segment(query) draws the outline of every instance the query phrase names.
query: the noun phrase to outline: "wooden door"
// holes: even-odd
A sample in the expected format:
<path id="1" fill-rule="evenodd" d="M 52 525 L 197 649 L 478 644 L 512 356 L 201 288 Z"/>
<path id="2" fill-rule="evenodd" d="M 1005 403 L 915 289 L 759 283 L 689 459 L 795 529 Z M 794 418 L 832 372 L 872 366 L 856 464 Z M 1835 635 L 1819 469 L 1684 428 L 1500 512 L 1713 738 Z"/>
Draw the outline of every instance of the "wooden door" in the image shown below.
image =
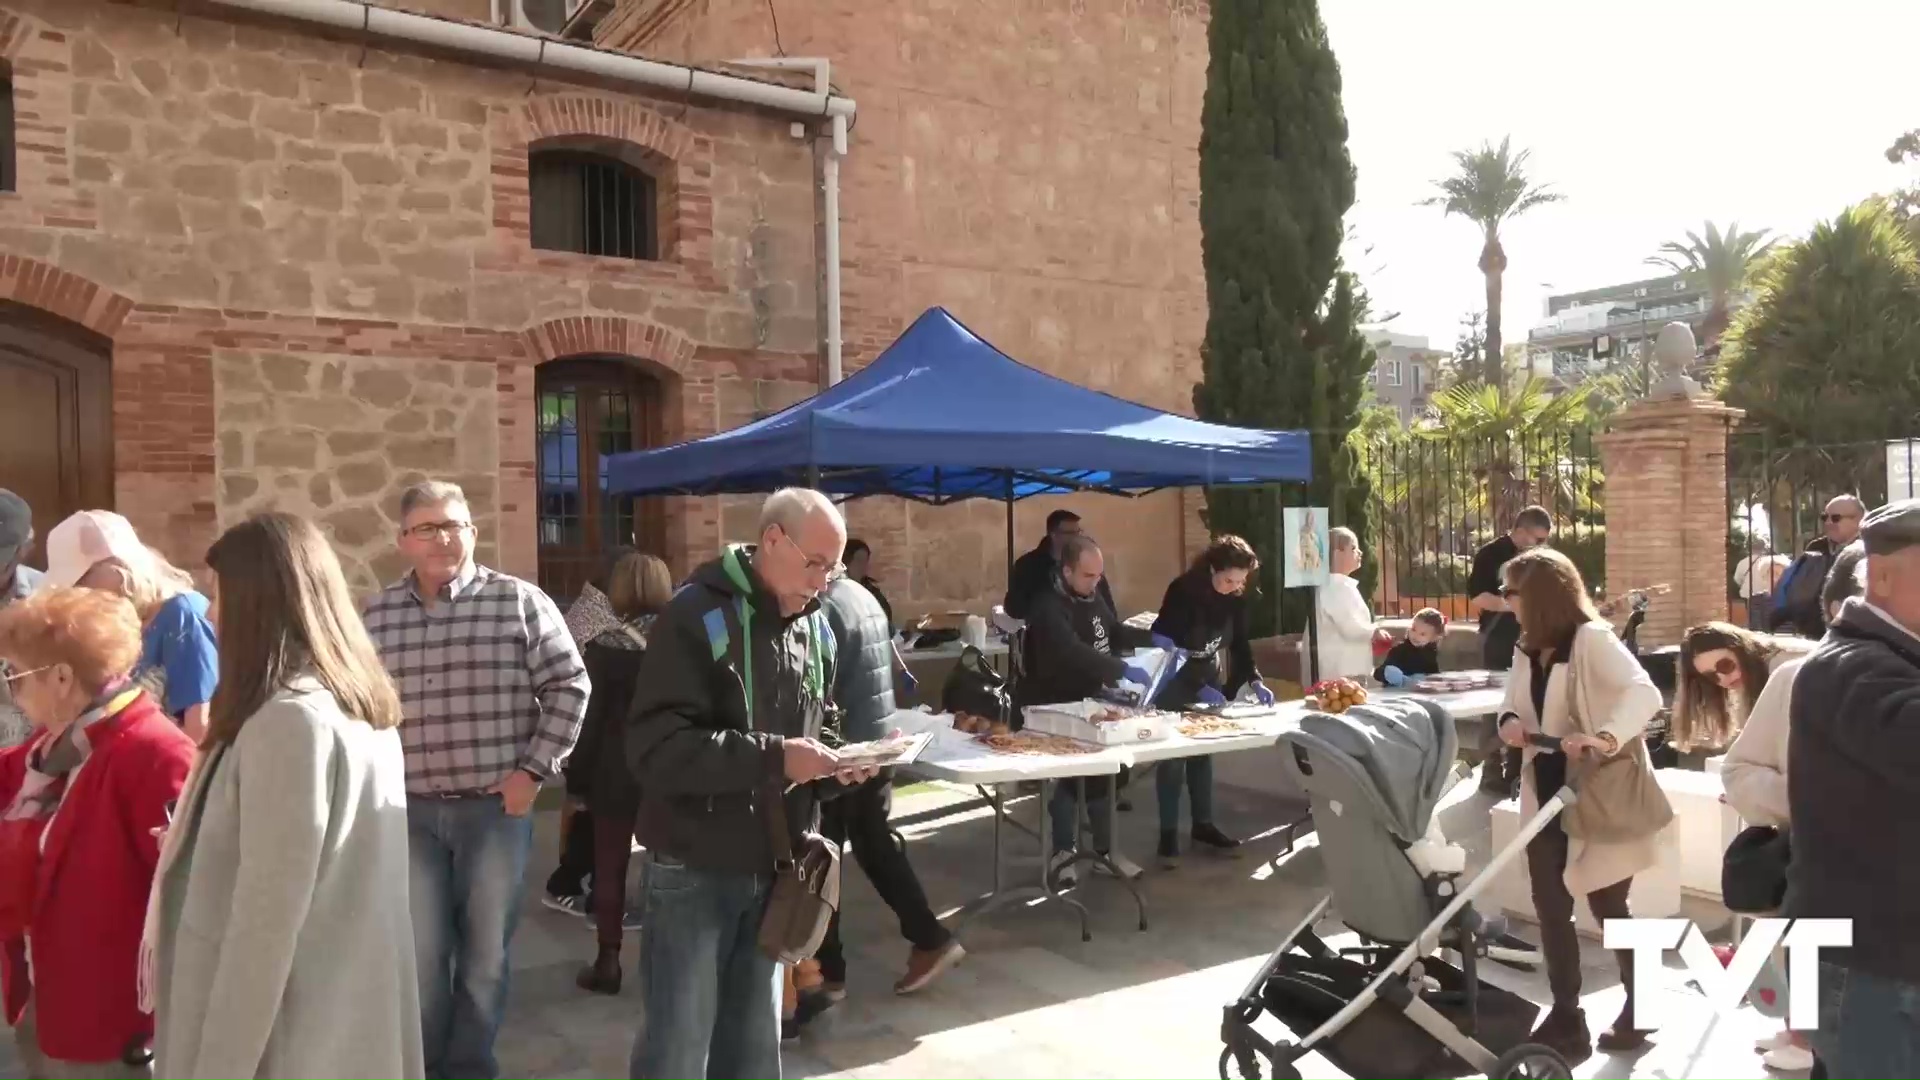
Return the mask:
<path id="1" fill-rule="evenodd" d="M 613 549 L 630 545 L 659 555 L 664 532 L 658 499 L 636 499 L 608 494 L 604 459 L 613 454 L 658 445 L 661 433 L 659 384 L 627 362 L 612 358 L 557 361 L 540 366 L 536 375 L 536 480 L 538 491 L 539 585 L 564 607 L 600 572 Z"/>
<path id="2" fill-rule="evenodd" d="M 36 533 L 43 540 L 51 526 L 82 509 L 112 509 L 113 483 L 109 342 L 80 327 L 21 306 L 0 302 L 0 486 L 14 491 L 32 506 Z M 44 568 L 44 553 L 39 544 L 26 561 Z"/>

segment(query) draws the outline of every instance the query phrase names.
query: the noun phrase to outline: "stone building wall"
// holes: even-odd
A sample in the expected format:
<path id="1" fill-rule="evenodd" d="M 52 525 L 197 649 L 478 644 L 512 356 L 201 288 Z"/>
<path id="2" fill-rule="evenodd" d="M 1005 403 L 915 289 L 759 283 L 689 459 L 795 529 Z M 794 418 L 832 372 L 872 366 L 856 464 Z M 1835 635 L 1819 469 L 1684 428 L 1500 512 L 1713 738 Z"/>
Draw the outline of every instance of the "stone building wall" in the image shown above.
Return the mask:
<path id="1" fill-rule="evenodd" d="M 1197 146 L 1207 64 L 1206 9 L 1203 0 L 1114 0 L 1104 3 L 981 0 L 977 2 L 825 0 L 778 6 L 779 43 L 763 0 L 622 0 L 600 29 L 604 42 L 668 59 L 702 62 L 776 54 L 830 57 L 834 82 L 861 106 L 843 169 L 844 323 L 849 371 L 872 359 L 925 308 L 939 304 L 1014 357 L 1078 383 L 1189 414 L 1205 324 L 1205 289 L 1200 258 Z M 878 575 L 898 608 L 920 610 L 997 602 L 1004 586 L 1006 518 L 998 504 L 932 510 L 891 500 L 863 500 L 851 510 L 854 531 L 873 543 Z M 1198 496 L 1169 492 L 1134 501 L 1098 496 L 1030 502 L 1017 510 L 1017 547 L 1034 544 L 1048 510 L 1070 504 L 1109 549 L 1109 567 L 1122 608 L 1150 608 L 1201 536 Z"/>
<path id="2" fill-rule="evenodd" d="M 239 20 L 222 11 L 97 0 L 21 0 L 0 11 L 0 56 L 12 74 L 18 123 L 19 190 L 0 194 L 0 297 L 46 310 L 111 339 L 116 502 L 151 541 L 192 565 L 220 526 L 265 505 L 314 513 L 334 535 L 360 584 L 387 570 L 393 493 L 412 475 L 454 475 L 474 496 L 488 555 L 512 573 L 535 573 L 533 391 L 538 364 L 582 355 L 611 356 L 637 366 L 661 384 L 667 440 L 698 436 L 737 422 L 750 401 L 809 393 L 818 381 L 814 149 L 783 117 L 565 82 L 546 73 L 490 68 L 283 23 Z M 663 258 L 649 263 L 531 249 L 528 234 L 527 148 L 543 139 L 605 149 L 650 171 L 662 189 Z M 710 551 L 718 539 L 720 506 L 713 500 L 668 500 L 667 555 L 679 567 Z"/>

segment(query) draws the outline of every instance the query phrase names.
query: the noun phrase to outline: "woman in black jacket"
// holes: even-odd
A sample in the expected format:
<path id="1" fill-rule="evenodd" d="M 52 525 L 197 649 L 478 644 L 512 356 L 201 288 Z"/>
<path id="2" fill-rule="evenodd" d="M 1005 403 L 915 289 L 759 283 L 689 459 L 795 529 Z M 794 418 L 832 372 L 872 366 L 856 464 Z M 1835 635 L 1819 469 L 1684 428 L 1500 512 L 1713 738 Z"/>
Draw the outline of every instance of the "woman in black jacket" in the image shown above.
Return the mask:
<path id="1" fill-rule="evenodd" d="M 1156 702 L 1167 709 L 1223 703 L 1248 687 L 1262 705 L 1274 701 L 1256 669 L 1247 630 L 1245 591 L 1260 562 L 1250 545 L 1238 536 L 1224 535 L 1214 540 L 1195 560 L 1191 568 L 1170 583 L 1151 631 L 1190 653 L 1190 659 L 1165 685 Z M 1241 842 L 1223 833 L 1212 820 L 1213 775 L 1211 755 L 1163 760 L 1155 766 L 1161 830 L 1159 855 L 1164 867 L 1176 866 L 1179 853 L 1177 837 L 1182 779 L 1191 793 L 1191 840 L 1222 853 L 1232 853 Z"/>
<path id="2" fill-rule="evenodd" d="M 656 557 L 635 552 L 626 554 L 609 574 L 608 601 L 619 624 L 596 635 L 584 645 L 583 658 L 592 687 L 580 735 L 567 765 L 569 791 L 584 795 L 592 823 L 594 847 L 590 910 L 597 927 L 598 951 L 595 961 L 578 973 L 577 985 L 594 993 L 617 994 L 621 985 L 620 942 L 628 927 L 625 911 L 625 885 L 640 797 L 624 749 L 624 731 L 646 646 L 646 632 L 654 617 L 670 601 L 674 587 L 666 564 Z"/>

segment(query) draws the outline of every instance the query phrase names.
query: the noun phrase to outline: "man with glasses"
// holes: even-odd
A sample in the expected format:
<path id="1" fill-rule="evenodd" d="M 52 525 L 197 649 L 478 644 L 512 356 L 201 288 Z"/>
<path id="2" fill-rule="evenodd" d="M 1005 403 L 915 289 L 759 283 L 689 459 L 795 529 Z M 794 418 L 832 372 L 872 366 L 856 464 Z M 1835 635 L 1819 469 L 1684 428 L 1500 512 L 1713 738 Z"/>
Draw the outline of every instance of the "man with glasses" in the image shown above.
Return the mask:
<path id="1" fill-rule="evenodd" d="M 454 484 L 430 482 L 413 485 L 401 496 L 399 546 L 411 571 L 368 601 L 364 614 L 367 629 L 402 698 L 409 822 L 410 892 L 427 1077 L 497 1078 L 494 1044 L 507 999 L 509 946 L 515 930 L 532 834 L 530 813 L 541 785 L 557 777 L 579 734 L 590 686 L 583 662 L 557 607 L 537 586 L 477 564 L 473 556 L 475 529 L 464 493 Z"/>
<path id="2" fill-rule="evenodd" d="M 1821 516 L 1822 535 L 1811 542 L 1782 575 L 1777 586 L 1771 630 L 1787 630 L 1807 637 L 1818 638 L 1826 632 L 1827 619 L 1821 600 L 1821 594 L 1829 570 L 1838 554 L 1860 536 L 1866 509 L 1863 502 L 1854 495 L 1842 495 L 1829 500 Z"/>
<path id="3" fill-rule="evenodd" d="M 1066 509 L 1057 509 L 1049 514 L 1046 520 L 1046 534 L 1037 546 L 1018 558 L 1011 569 L 1003 606 L 1008 615 L 1017 619 L 1027 619 L 1035 598 L 1051 591 L 1061 566 L 1061 552 L 1068 541 L 1083 534 L 1080 516 Z M 1108 606 L 1113 606 L 1112 594 L 1107 581 L 1103 576 L 1096 587 Z"/>
<path id="4" fill-rule="evenodd" d="M 642 793 L 637 833 L 648 854 L 640 979 L 643 1021 L 629 1064 L 635 1078 L 780 1077 L 781 979 L 776 963 L 758 948 L 758 935 L 773 879 L 777 829 L 795 852 L 817 821 L 817 799 L 874 776 L 874 768 L 839 768 L 836 754 L 818 740 L 830 709 L 837 671 L 834 636 L 819 597 L 841 575 L 847 528 L 837 508 L 817 490 L 790 488 L 775 493 L 763 504 L 757 545 L 734 545 L 695 571 L 651 627 L 624 745 Z"/>
<path id="5" fill-rule="evenodd" d="M 42 575 L 24 563 L 25 557 L 32 548 L 34 539 L 31 510 L 26 501 L 8 489 L 0 489 L 0 610 L 4 610 L 9 604 L 30 594 L 39 586 Z M 0 682 L 0 747 L 14 746 L 25 740 L 30 726 L 12 701 L 10 682 Z M 6 665 L 0 661 L 0 673 L 4 673 Z"/>

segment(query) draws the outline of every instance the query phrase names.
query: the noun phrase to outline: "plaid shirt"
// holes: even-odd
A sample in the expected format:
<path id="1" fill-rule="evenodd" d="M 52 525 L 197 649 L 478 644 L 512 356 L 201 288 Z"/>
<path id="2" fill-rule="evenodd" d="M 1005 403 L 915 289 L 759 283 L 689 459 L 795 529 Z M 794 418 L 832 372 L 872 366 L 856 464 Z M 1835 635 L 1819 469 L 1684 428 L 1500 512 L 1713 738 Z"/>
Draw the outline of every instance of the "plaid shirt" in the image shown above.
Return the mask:
<path id="1" fill-rule="evenodd" d="M 400 729 L 405 755 L 408 791 L 419 794 L 484 792 L 517 768 L 545 781 L 558 775 L 580 732 L 590 687 L 585 668 L 557 607 L 537 586 L 478 565 L 442 590 L 438 603 L 431 611 L 421 603 L 412 573 L 370 598 L 364 612 L 365 625 L 400 695 L 405 720 Z"/>

